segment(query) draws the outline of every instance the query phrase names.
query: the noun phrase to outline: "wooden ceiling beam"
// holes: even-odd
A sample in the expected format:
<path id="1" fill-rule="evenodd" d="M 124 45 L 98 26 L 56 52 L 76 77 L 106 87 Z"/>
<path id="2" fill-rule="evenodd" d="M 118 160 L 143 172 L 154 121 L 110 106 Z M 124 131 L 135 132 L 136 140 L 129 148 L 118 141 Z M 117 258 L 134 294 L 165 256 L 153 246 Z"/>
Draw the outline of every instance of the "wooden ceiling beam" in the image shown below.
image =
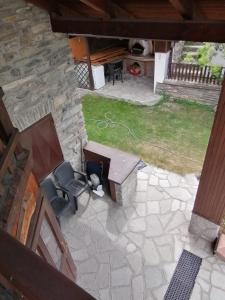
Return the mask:
<path id="1" fill-rule="evenodd" d="M 59 5 L 63 15 L 72 15 L 79 18 L 81 15 L 74 9 L 69 8 L 63 4 L 59 3 L 61 4 Z"/>
<path id="2" fill-rule="evenodd" d="M 106 1 L 102 0 L 80 0 L 80 2 L 81 2 L 87 6 L 99 12 L 104 14 L 105 16 L 110 17 L 106 3 Z"/>
<path id="3" fill-rule="evenodd" d="M 162 21 L 130 20 L 132 19 L 122 20 L 118 19 L 112 20 L 96 20 L 88 18 L 84 19 L 78 19 L 62 17 L 59 17 L 55 15 L 51 15 L 51 23 L 53 32 L 60 32 L 77 35 L 105 37 L 122 38 L 137 38 L 148 39 L 171 40 L 197 41 L 202 42 L 206 41 L 213 42 L 218 42 L 225 43 L 225 21 L 219 21 L 170 21 Z"/>
<path id="4" fill-rule="evenodd" d="M 59 15 L 61 15 L 61 13 L 58 3 L 56 1 L 52 0 L 44 1 L 46 0 L 30 0 L 27 2 L 34 4 L 34 5 L 43 9 L 49 12 L 51 12 L 55 13 Z"/>
<path id="5" fill-rule="evenodd" d="M 116 2 L 111 0 L 107 0 L 107 4 L 112 18 L 120 17 L 131 18 L 135 18 L 135 15 L 133 13 L 129 12 L 119 4 Z"/>
<path id="6" fill-rule="evenodd" d="M 134 14 L 130 13 L 119 4 L 117 2 L 110 0 L 80 0 L 80 2 L 81 2 L 90 8 L 95 10 L 103 14 L 107 18 L 116 18 L 120 17 L 129 18 L 133 18 L 135 17 Z"/>
<path id="7" fill-rule="evenodd" d="M 87 17 L 87 13 L 86 15 L 74 6 L 72 3 L 68 2 L 67 3 L 61 2 L 59 1 L 58 3 L 60 8 L 64 15 L 64 12 L 68 12 L 75 17 Z"/>
<path id="8" fill-rule="evenodd" d="M 86 8 L 84 4 L 79 0 L 74 1 L 72 0 L 57 0 L 57 3 L 62 7 L 64 7 L 64 10 L 70 10 L 74 16 L 75 17 L 89 17 L 89 11 L 84 8 Z"/>
<path id="9" fill-rule="evenodd" d="M 168 0 L 175 9 L 183 18 L 183 19 L 188 20 L 192 20 L 193 18 L 194 12 L 194 8 L 193 1 L 191 0 Z"/>

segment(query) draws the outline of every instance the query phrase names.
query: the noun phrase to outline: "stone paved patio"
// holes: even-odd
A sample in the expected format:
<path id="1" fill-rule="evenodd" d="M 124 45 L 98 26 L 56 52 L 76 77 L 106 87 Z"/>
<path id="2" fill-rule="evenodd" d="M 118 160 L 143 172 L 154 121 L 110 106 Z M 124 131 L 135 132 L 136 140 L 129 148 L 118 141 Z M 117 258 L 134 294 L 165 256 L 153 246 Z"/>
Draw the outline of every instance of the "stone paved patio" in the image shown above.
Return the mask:
<path id="1" fill-rule="evenodd" d="M 136 77 L 125 73 L 124 78 L 124 82 L 118 81 L 116 80 L 114 86 L 112 82 L 106 82 L 106 85 L 102 88 L 98 90 L 95 90 L 95 94 L 96 93 L 103 96 L 114 98 L 129 100 L 138 104 L 147 105 L 154 105 L 160 100 L 160 96 L 153 93 L 153 79 L 145 77 Z"/>
<path id="2" fill-rule="evenodd" d="M 81 199 L 78 214 L 71 216 L 62 222 L 62 228 L 78 270 L 78 284 L 100 300 L 130 300 L 157 299 L 162 300 L 182 251 L 186 249 L 202 257 L 203 261 L 192 295 L 191 300 L 220 300 L 225 299 L 225 263 L 212 255 L 210 244 L 206 241 L 191 235 L 188 231 L 188 227 L 195 196 L 198 185 L 198 181 L 194 175 L 188 175 L 184 177 L 148 165 L 138 173 L 138 182 L 136 195 L 122 207 L 113 202 L 107 197 L 95 199 L 92 198 L 87 206 L 86 199 Z"/>

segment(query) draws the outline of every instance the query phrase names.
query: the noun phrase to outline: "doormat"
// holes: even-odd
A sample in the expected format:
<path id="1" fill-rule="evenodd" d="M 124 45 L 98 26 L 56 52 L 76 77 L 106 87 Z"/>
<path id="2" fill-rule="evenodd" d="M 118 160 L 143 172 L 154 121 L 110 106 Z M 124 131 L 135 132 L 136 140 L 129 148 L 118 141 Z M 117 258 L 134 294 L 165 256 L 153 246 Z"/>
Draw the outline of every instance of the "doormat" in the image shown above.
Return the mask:
<path id="1" fill-rule="evenodd" d="M 202 258 L 199 257 L 184 249 L 179 260 L 176 268 L 164 298 L 164 300 L 187 300 L 190 298 L 192 290 L 194 286 L 196 278 L 200 268 L 202 262 Z"/>

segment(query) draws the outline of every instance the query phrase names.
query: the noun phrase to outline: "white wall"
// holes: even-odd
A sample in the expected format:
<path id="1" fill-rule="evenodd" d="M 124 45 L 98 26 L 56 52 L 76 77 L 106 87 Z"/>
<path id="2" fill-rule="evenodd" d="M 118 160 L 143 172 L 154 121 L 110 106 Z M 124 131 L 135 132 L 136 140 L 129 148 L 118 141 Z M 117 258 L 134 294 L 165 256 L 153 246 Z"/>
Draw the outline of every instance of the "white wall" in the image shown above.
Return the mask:
<path id="1" fill-rule="evenodd" d="M 170 51 L 166 53 L 160 53 L 156 52 L 155 55 L 154 73 L 154 93 L 156 88 L 156 83 L 158 82 L 162 83 L 165 78 L 166 78 L 167 74 L 169 59 L 169 57 Z"/>

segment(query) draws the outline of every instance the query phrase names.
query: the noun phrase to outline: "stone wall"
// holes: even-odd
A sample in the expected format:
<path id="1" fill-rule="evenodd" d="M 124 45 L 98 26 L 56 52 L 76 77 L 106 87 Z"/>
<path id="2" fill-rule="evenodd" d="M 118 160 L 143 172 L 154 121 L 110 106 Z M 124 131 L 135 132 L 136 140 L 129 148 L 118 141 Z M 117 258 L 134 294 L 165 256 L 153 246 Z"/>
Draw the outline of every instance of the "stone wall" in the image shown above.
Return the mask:
<path id="1" fill-rule="evenodd" d="M 138 165 L 134 169 L 124 181 L 122 184 L 115 184 L 115 188 L 117 203 L 119 203 L 121 205 L 125 205 L 131 201 L 131 200 L 134 196 L 136 192 L 137 180 Z"/>
<path id="2" fill-rule="evenodd" d="M 183 50 L 185 42 L 183 41 L 180 41 L 176 42 L 173 48 L 172 55 L 172 62 L 177 63 L 181 61 Z"/>
<path id="3" fill-rule="evenodd" d="M 159 94 L 164 93 L 169 95 L 175 98 L 180 98 L 197 101 L 197 102 L 214 106 L 217 106 L 218 101 L 220 96 L 221 86 L 208 85 L 202 84 L 184 82 L 180 81 L 168 80 L 164 80 L 164 82 L 162 83 L 157 83 L 156 89 L 156 93 Z"/>
<path id="4" fill-rule="evenodd" d="M 4 100 L 7 109 L 14 125 L 21 131 L 40 119 L 49 113 L 52 113 L 59 139 L 65 159 L 71 161 L 75 166 L 80 166 L 80 140 L 86 141 L 86 135 L 82 113 L 81 98 L 76 89 L 77 85 L 75 81 L 73 62 L 68 44 L 67 35 L 52 33 L 48 14 L 35 6 L 28 4 L 21 0 L 0 0 L 0 14 L 1 18 L 0 25 L 0 85 L 5 93 Z"/>

